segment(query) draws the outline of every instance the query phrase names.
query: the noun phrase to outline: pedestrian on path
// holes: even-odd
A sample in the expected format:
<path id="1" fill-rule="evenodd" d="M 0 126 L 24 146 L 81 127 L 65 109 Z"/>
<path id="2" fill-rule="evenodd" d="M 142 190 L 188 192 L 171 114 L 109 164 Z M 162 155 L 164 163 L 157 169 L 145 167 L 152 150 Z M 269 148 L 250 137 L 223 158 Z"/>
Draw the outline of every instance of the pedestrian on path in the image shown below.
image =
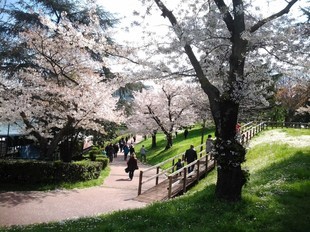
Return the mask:
<path id="1" fill-rule="evenodd" d="M 187 139 L 189 132 L 187 128 L 186 128 L 184 132 L 184 138 Z"/>
<path id="2" fill-rule="evenodd" d="M 130 155 L 131 155 L 135 153 L 135 149 L 133 144 L 130 144 L 129 149 Z"/>
<path id="3" fill-rule="evenodd" d="M 140 168 L 138 168 L 137 160 L 134 153 L 133 152 L 130 156 L 130 157 L 127 163 L 127 169 L 129 173 L 129 179 L 132 180 L 134 175 L 134 171 Z"/>
<path id="4" fill-rule="evenodd" d="M 212 135 L 208 135 L 208 137 L 206 141 L 206 152 L 207 154 L 210 153 L 213 147 L 213 142 Z"/>
<path id="5" fill-rule="evenodd" d="M 197 160 L 197 152 L 195 150 L 193 145 L 190 145 L 190 147 L 187 151 L 186 149 L 185 155 L 184 157 L 187 163 L 187 164 L 191 163 L 196 160 Z M 192 172 L 194 168 L 195 165 L 190 165 L 192 166 L 188 167 L 188 173 Z"/>
<path id="6" fill-rule="evenodd" d="M 146 154 L 147 150 L 145 148 L 143 144 L 140 150 L 141 160 L 141 162 L 146 162 Z"/>
<path id="7" fill-rule="evenodd" d="M 129 152 L 129 148 L 127 144 L 126 143 L 123 147 L 124 156 L 124 160 L 127 161 L 127 157 Z"/>

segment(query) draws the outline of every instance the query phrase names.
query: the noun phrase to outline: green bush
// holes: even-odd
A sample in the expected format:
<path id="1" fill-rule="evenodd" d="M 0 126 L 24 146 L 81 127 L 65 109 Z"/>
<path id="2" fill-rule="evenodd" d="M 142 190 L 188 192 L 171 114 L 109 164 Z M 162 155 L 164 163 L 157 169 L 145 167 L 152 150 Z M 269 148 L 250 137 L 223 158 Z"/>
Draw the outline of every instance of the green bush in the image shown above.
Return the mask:
<path id="1" fill-rule="evenodd" d="M 91 150 L 89 153 L 90 160 L 92 161 L 96 161 L 97 154 L 98 152 L 94 150 Z"/>
<path id="2" fill-rule="evenodd" d="M 44 183 L 74 182 L 89 180 L 98 178 L 103 167 L 103 162 L 78 161 L 71 163 L 67 163 L 59 161 L 54 162 L 36 161 L 10 160 L 0 160 L 0 182 L 5 183 L 32 183 L 30 184 Z"/>
<path id="3" fill-rule="evenodd" d="M 97 157 L 102 155 L 102 152 L 100 148 L 95 146 L 93 146 L 91 150 L 87 153 L 86 154 L 85 158 L 86 157 L 90 157 L 88 158 L 92 161 L 96 161 Z"/>
<path id="4" fill-rule="evenodd" d="M 99 162 L 103 163 L 102 164 L 102 168 L 105 169 L 108 165 L 109 161 L 110 160 L 106 157 L 100 156 L 102 157 L 97 157 L 96 161 Z"/>

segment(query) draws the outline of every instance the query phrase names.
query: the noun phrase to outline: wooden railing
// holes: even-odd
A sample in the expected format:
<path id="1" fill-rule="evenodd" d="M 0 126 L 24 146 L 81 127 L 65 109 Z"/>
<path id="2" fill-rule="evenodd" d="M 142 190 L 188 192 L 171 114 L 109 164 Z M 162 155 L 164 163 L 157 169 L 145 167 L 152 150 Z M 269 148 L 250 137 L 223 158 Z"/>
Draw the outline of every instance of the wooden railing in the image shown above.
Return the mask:
<path id="1" fill-rule="evenodd" d="M 169 199 L 172 195 L 172 191 L 174 186 L 178 184 L 183 183 L 183 192 L 185 192 L 187 185 L 188 177 L 195 175 L 197 182 L 200 177 L 200 169 L 205 163 L 205 172 L 209 171 L 208 168 L 208 164 L 212 163 L 213 168 L 215 167 L 216 163 L 210 156 L 206 154 L 205 149 L 205 143 L 195 147 L 196 151 L 201 150 L 198 153 L 198 159 L 191 163 L 185 166 L 178 170 L 174 170 L 175 168 L 175 161 L 180 158 L 183 160 L 184 153 L 181 153 L 171 158 L 166 160 L 143 171 L 140 171 L 138 191 L 138 195 L 142 194 L 142 189 L 144 184 L 153 180 L 155 181 L 155 186 L 159 184 L 159 179 L 161 176 L 165 180 L 169 179 L 168 195 Z M 240 132 L 238 140 L 243 145 L 247 143 L 257 134 L 264 130 L 268 127 L 279 127 L 292 126 L 295 128 L 309 128 L 309 124 L 305 123 L 292 123 L 290 124 L 286 123 L 282 124 L 270 122 L 262 122 L 258 123 L 254 122 L 250 122 L 245 124 L 240 127 Z M 152 170 L 156 170 L 156 174 L 151 176 L 144 180 L 143 179 L 146 173 L 150 173 Z M 188 167 L 192 166 L 193 164 L 195 168 L 195 172 L 188 173 Z M 171 167 L 165 169 L 161 168 L 169 163 L 171 163 Z M 180 174 L 182 172 L 182 178 L 174 178 Z"/>
<path id="2" fill-rule="evenodd" d="M 293 122 L 275 122 L 270 121 L 266 122 L 267 126 L 273 128 L 281 127 L 282 128 L 286 127 L 289 128 L 297 128 L 306 129 L 310 129 L 310 123 Z"/>
<path id="3" fill-rule="evenodd" d="M 168 176 L 169 181 L 168 188 L 168 199 L 172 197 L 172 193 L 173 189 L 176 185 L 182 184 L 182 192 L 185 193 L 188 186 L 188 183 L 191 183 L 195 181 L 199 181 L 202 175 L 211 170 L 215 167 L 215 161 L 211 159 L 211 154 L 207 154 L 202 156 L 198 159 L 190 163 L 176 171 L 172 173 Z M 193 170 L 192 172 L 188 172 L 188 168 L 193 166 Z M 212 166 L 208 166 L 209 162 L 212 162 Z M 177 177 L 181 174 L 182 178 L 178 179 Z M 188 179 L 188 177 L 192 177 L 192 179 Z"/>
<path id="4" fill-rule="evenodd" d="M 265 122 L 263 122 L 256 124 L 252 122 L 251 123 L 252 126 L 243 131 L 240 135 L 239 140 L 243 145 L 247 143 L 257 134 L 263 130 L 267 129 L 267 123 Z"/>
<path id="5" fill-rule="evenodd" d="M 140 195 L 142 191 L 142 188 L 144 184 L 150 181 L 155 180 L 155 185 L 158 185 L 159 181 L 159 177 L 161 177 L 161 176 L 165 179 L 167 179 L 167 177 L 169 174 L 174 172 L 175 166 L 175 161 L 181 158 L 183 160 L 184 153 L 181 153 L 177 155 L 164 161 L 153 166 L 143 171 L 141 169 L 140 173 L 139 178 L 138 195 Z M 143 181 L 143 179 L 146 173 L 149 173 L 155 170 L 156 173 L 155 174 Z M 171 167 L 168 168 L 163 170 L 162 167 L 166 165 L 166 164 L 170 163 L 172 164 Z M 205 150 L 206 149 L 202 149 L 202 151 L 198 152 L 197 155 L 201 157 Z M 205 145 L 203 144 L 200 145 L 195 147 L 196 150 L 198 150 Z"/>

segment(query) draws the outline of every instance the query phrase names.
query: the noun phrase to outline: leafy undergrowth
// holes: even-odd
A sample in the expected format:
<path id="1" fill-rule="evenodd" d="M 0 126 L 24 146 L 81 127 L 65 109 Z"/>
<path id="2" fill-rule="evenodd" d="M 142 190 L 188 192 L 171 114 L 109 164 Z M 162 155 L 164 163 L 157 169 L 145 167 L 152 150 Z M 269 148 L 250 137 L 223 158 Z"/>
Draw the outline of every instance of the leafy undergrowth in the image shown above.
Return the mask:
<path id="1" fill-rule="evenodd" d="M 223 231 L 238 231 L 255 232 L 259 231 L 290 232 L 301 232 L 310 231 L 310 220 L 309 216 L 310 208 L 310 173 L 309 169 L 310 161 L 310 146 L 301 148 L 291 147 L 285 144 L 262 144 L 254 147 L 248 152 L 246 165 L 251 173 L 250 180 L 243 190 L 242 201 L 235 203 L 221 202 L 216 199 L 214 195 L 216 176 L 215 170 L 186 194 L 181 197 L 162 203 L 155 203 L 143 209 L 126 210 L 96 217 L 23 227 L 12 227 L 7 231 L 136 231 L 189 231 L 194 232 Z"/>
<path id="2" fill-rule="evenodd" d="M 101 171 L 100 176 L 96 179 L 94 179 L 86 181 L 74 182 L 75 183 L 68 182 L 64 182 L 52 184 L 26 184 L 20 185 L 12 183 L 13 184 L 2 184 L 0 187 L 0 191 L 45 191 L 59 189 L 72 189 L 79 188 L 79 189 L 91 187 L 95 186 L 99 186 L 103 183 L 105 178 L 109 175 L 110 171 L 110 167 L 106 167 L 105 169 Z"/>

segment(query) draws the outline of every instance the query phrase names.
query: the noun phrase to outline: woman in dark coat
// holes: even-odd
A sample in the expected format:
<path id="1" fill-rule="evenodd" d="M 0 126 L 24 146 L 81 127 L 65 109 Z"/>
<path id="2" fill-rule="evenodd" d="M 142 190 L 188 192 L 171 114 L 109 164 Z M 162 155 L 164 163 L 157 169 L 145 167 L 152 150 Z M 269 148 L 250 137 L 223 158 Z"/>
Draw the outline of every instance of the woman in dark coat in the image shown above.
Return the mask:
<path id="1" fill-rule="evenodd" d="M 131 181 L 132 180 L 134 175 L 134 172 L 137 168 L 138 170 L 137 160 L 134 153 L 133 152 L 130 156 L 129 160 L 127 162 L 127 169 L 129 173 L 129 177 Z"/>

